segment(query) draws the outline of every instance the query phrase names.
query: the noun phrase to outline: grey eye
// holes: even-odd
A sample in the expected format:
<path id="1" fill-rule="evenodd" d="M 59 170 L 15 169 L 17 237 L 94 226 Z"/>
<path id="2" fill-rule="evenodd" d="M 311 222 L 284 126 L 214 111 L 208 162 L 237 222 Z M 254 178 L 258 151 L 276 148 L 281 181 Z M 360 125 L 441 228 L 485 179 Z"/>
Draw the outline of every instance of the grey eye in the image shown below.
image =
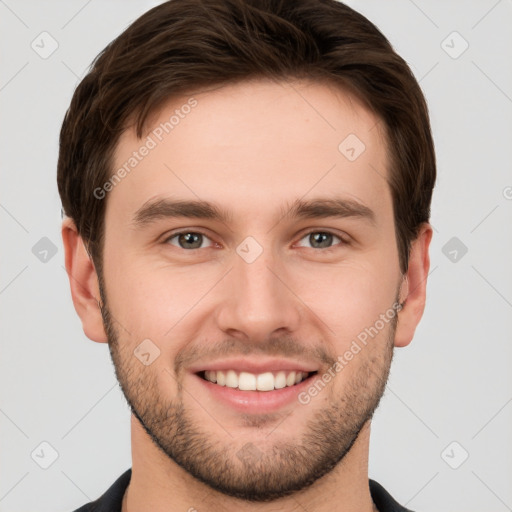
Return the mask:
<path id="1" fill-rule="evenodd" d="M 332 247 L 334 239 L 336 239 L 341 242 L 341 238 L 334 234 L 329 232 L 319 231 L 314 231 L 316 232 L 311 232 L 305 235 L 301 240 L 307 239 L 310 244 L 310 247 L 317 249 L 329 248 Z"/>
<path id="2" fill-rule="evenodd" d="M 169 237 L 167 240 L 169 243 L 183 249 L 197 249 L 202 248 L 201 246 L 207 237 L 201 233 L 195 232 L 180 232 L 182 233 L 177 233 Z M 177 243 L 172 243 L 175 238 Z"/>

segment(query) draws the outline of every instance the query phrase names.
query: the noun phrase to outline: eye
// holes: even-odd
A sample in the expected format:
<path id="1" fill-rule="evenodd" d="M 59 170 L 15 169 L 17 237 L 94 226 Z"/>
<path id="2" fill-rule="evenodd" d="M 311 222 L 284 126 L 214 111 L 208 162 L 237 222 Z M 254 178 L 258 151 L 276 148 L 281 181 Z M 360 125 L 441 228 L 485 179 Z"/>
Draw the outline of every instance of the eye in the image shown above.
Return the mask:
<path id="1" fill-rule="evenodd" d="M 327 249 L 332 248 L 333 239 L 337 239 L 344 244 L 348 244 L 348 242 L 344 240 L 340 237 L 330 232 L 326 231 L 311 231 L 304 236 L 301 240 L 307 239 L 313 249 Z"/>
<path id="2" fill-rule="evenodd" d="M 164 242 L 178 247 L 184 249 L 195 249 L 206 248 L 202 247 L 204 240 L 210 240 L 206 235 L 200 232 L 186 231 L 176 233 L 168 237 Z M 173 242 L 174 238 L 177 241 Z M 211 243 L 207 248 L 212 245 Z"/>

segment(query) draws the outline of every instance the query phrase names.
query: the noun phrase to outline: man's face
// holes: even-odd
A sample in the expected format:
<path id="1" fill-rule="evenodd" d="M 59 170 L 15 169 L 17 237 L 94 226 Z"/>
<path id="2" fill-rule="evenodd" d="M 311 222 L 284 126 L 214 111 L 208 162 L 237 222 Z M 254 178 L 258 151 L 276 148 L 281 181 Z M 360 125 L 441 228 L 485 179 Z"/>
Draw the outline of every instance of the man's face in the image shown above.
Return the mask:
<path id="1" fill-rule="evenodd" d="M 137 164 L 107 195 L 103 276 L 104 319 L 117 376 L 136 417 L 163 452 L 190 473 L 221 492 L 249 500 L 271 500 L 307 486 L 337 466 L 369 420 L 383 392 L 391 361 L 396 316 L 390 321 L 389 311 L 397 301 L 401 281 L 390 191 L 386 179 L 386 145 L 376 118 L 342 91 L 316 83 L 245 82 L 194 95 L 194 108 L 181 108 L 189 98 L 171 101 L 152 121 L 148 139 L 137 140 L 133 131 L 123 133 L 116 151 L 114 171 L 120 168 L 138 151 Z M 149 206 L 157 201 L 207 201 L 230 216 L 220 219 L 207 216 L 166 215 L 172 211 Z M 322 201 L 344 201 L 344 214 L 325 216 Z M 161 127 L 179 109 L 179 121 L 166 134 Z M 319 202 L 301 215 L 293 207 L 296 202 Z M 143 158 L 138 150 L 143 145 L 152 146 Z"/>

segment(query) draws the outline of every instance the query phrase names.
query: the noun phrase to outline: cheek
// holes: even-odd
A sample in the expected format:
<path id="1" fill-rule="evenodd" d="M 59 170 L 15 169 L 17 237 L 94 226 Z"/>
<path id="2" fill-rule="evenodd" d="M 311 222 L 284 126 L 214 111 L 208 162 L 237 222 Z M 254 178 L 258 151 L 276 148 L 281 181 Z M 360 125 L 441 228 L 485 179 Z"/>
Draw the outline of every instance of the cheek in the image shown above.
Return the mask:
<path id="1" fill-rule="evenodd" d="M 127 338 L 127 331 L 131 333 L 132 342 L 135 343 L 147 338 L 155 340 L 161 347 L 168 346 L 164 341 L 171 337 L 178 339 L 177 333 L 184 338 L 189 318 L 193 318 L 194 312 L 200 310 L 200 302 L 219 278 L 213 269 L 198 273 L 193 266 L 181 268 L 134 256 L 127 255 L 117 259 L 115 263 L 105 267 L 107 298 L 111 310 L 116 319 L 126 330 L 121 329 L 120 333 Z"/>
<path id="2" fill-rule="evenodd" d="M 393 306 L 398 280 L 394 273 L 384 269 L 379 265 L 361 261 L 356 263 L 348 262 L 338 266 L 324 269 L 320 268 L 309 272 L 307 281 L 302 280 L 300 295 L 311 308 L 328 327 L 332 336 L 338 345 L 337 350 L 341 350 L 361 333 L 366 328 L 370 327 Z"/>

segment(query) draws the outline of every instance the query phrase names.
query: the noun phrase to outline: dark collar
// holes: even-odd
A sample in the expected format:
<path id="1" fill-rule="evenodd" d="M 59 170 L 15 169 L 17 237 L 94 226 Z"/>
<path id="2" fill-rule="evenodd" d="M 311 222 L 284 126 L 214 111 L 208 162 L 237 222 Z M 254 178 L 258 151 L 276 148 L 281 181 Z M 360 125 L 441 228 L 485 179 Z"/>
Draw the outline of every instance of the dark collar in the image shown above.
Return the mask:
<path id="1" fill-rule="evenodd" d="M 79 508 L 74 512 L 121 512 L 123 496 L 131 478 L 131 468 L 122 474 L 102 496 L 96 500 Z M 380 512 L 413 512 L 399 505 L 393 498 L 378 482 L 370 479 L 369 482 L 370 491 L 372 499 Z"/>

